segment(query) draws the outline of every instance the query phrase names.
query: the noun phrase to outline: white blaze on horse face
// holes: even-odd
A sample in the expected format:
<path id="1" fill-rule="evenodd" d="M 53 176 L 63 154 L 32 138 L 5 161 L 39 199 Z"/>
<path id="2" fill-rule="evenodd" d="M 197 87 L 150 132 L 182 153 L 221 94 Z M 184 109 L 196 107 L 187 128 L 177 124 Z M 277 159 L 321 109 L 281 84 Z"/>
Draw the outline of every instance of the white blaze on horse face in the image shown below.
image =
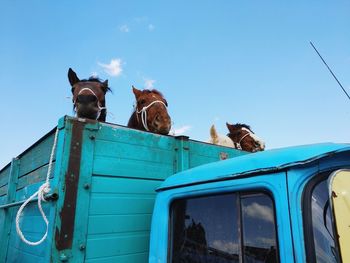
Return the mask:
<path id="1" fill-rule="evenodd" d="M 242 130 L 244 130 L 248 132 L 249 132 L 250 136 L 251 137 L 259 144 L 261 149 L 264 150 L 265 148 L 265 142 L 262 140 L 256 135 L 251 131 L 250 130 L 246 128 L 242 128 Z"/>

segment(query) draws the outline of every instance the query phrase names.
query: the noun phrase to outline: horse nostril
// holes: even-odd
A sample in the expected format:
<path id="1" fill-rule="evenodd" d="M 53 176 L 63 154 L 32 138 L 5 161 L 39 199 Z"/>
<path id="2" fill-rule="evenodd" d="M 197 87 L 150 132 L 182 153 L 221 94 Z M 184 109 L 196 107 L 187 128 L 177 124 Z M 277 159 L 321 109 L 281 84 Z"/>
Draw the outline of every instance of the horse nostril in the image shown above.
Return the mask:
<path id="1" fill-rule="evenodd" d="M 78 95 L 76 101 L 76 102 L 81 103 L 88 103 L 97 102 L 97 100 L 96 96 L 92 95 Z"/>

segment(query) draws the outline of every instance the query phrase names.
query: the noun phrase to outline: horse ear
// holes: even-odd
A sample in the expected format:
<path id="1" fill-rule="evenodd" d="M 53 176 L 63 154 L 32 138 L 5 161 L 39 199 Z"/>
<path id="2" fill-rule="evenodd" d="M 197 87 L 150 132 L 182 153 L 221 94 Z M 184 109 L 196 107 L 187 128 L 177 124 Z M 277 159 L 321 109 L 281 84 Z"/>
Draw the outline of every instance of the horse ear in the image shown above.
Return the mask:
<path id="1" fill-rule="evenodd" d="M 234 126 L 226 122 L 226 125 L 229 131 L 232 132 L 233 127 L 231 126 Z"/>
<path id="2" fill-rule="evenodd" d="M 75 72 L 70 68 L 69 67 L 68 74 L 68 78 L 71 85 L 72 86 L 78 82 L 80 82 L 80 80 L 77 76 Z"/>
<path id="3" fill-rule="evenodd" d="M 137 99 L 142 93 L 143 92 L 139 90 L 132 85 L 132 89 L 134 94 L 136 97 Z"/>

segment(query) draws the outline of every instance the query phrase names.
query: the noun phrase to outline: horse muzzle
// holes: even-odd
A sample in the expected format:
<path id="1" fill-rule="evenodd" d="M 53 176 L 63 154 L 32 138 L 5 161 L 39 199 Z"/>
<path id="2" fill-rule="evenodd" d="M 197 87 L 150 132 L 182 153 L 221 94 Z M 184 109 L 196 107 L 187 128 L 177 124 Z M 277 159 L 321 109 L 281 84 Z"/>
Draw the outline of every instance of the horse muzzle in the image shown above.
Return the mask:
<path id="1" fill-rule="evenodd" d="M 166 135 L 170 132 L 171 126 L 171 119 L 169 116 L 161 118 L 160 116 L 157 116 L 153 122 L 152 124 L 154 131 L 155 132 L 161 134 Z"/>

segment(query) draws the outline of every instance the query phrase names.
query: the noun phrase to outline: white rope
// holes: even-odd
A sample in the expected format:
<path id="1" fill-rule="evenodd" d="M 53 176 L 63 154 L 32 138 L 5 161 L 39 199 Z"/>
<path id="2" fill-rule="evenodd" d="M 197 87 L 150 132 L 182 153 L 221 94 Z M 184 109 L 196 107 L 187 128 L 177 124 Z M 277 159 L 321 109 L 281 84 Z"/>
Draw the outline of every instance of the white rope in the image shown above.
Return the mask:
<path id="1" fill-rule="evenodd" d="M 19 209 L 16 216 L 16 229 L 17 233 L 23 242 L 24 242 L 29 245 L 34 246 L 41 244 L 46 238 L 48 233 L 48 225 L 49 223 L 47 218 L 42 208 L 41 202 L 43 201 L 46 202 L 45 198 L 45 194 L 48 194 L 50 191 L 50 182 L 49 182 L 51 171 L 53 159 L 57 142 L 58 132 L 58 127 L 55 134 L 54 141 L 54 142 L 51 153 L 50 158 L 47 174 L 45 183 L 42 184 L 37 191 L 24 202 Z M 26 205 L 36 196 L 38 196 L 38 207 L 41 214 L 46 225 L 46 231 L 44 235 L 40 240 L 35 242 L 27 240 L 22 232 L 19 224 L 20 218 Z"/>
<path id="2" fill-rule="evenodd" d="M 149 130 L 147 123 L 147 109 L 152 106 L 152 105 L 156 103 L 160 103 L 164 105 L 165 108 L 166 106 L 166 105 L 163 101 L 157 100 L 156 100 L 152 102 L 147 106 L 143 107 L 139 112 L 136 107 L 135 111 L 136 109 L 136 115 L 136 116 L 138 120 L 138 116 L 137 114 L 140 114 L 141 112 L 141 120 L 144 127 L 146 131 L 150 131 Z"/>

